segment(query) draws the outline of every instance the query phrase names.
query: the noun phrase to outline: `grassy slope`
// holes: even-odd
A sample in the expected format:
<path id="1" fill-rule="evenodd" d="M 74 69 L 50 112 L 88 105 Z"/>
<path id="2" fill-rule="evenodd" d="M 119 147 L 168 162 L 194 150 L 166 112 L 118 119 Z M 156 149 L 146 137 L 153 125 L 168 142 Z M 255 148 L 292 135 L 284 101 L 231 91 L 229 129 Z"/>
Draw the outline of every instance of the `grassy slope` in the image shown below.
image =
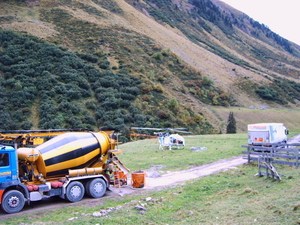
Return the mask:
<path id="1" fill-rule="evenodd" d="M 263 72 L 259 74 L 239 67 L 215 55 L 192 43 L 184 37 L 181 33 L 176 30 L 169 29 L 156 23 L 148 17 L 134 9 L 124 1 L 118 0 L 117 2 L 125 12 L 124 16 L 137 31 L 147 35 L 157 41 L 161 45 L 169 48 L 187 62 L 201 71 L 205 71 L 204 74 L 212 78 L 217 85 L 219 85 L 226 90 L 231 90 L 235 98 L 245 106 L 253 106 L 258 107 L 261 103 L 257 99 L 253 99 L 249 96 L 243 95 L 239 89 L 236 89 L 236 81 L 245 77 L 251 77 L 252 80 L 256 80 L 260 82 L 269 82 L 263 77 L 267 75 Z M 297 127 L 294 122 L 290 121 L 291 114 L 286 114 L 284 110 L 277 118 L 277 111 L 272 112 L 272 117 L 260 116 L 262 114 L 267 114 L 269 112 L 257 113 L 258 110 L 254 110 L 257 117 L 248 116 L 252 113 L 251 109 L 247 115 L 235 114 L 238 124 L 238 131 L 245 131 L 245 125 L 251 123 L 269 121 L 284 122 L 292 128 Z M 216 126 L 222 127 L 226 126 L 227 119 L 230 109 L 224 109 L 225 114 L 221 114 L 221 122 L 215 114 L 214 114 L 198 101 L 191 96 L 186 95 L 182 95 L 182 93 L 171 91 L 172 87 L 170 85 L 170 93 L 182 102 L 186 102 L 186 104 L 192 104 L 196 111 L 202 112 L 210 122 Z M 296 118 L 299 112 L 295 111 L 294 112 L 295 117 L 291 118 Z M 237 55 L 242 58 L 237 52 L 231 51 L 232 53 Z M 238 68 L 233 73 L 232 68 Z M 274 47 L 271 51 L 277 51 Z M 258 68 L 264 71 L 259 65 Z"/>
<path id="2" fill-rule="evenodd" d="M 213 36 L 209 36 L 213 41 L 217 42 L 231 53 L 252 64 L 258 70 L 248 70 L 231 63 L 195 44 L 188 40 L 179 30 L 158 24 L 151 18 L 140 12 L 122 0 L 115 1 L 124 12 L 121 14 L 114 14 L 102 8 L 91 1 L 76 0 L 71 4 L 63 5 L 56 1 L 50 1 L 44 0 L 31 8 L 27 7 L 21 7 L 16 4 L 11 4 L 8 2 L 1 2 L 0 12 L 4 15 L 12 15 L 13 19 L 2 21 L 1 27 L 21 31 L 25 31 L 31 34 L 47 39 L 52 40 L 55 35 L 59 35 L 58 31 L 54 25 L 41 21 L 39 11 L 42 7 L 53 8 L 60 8 L 66 10 L 75 18 L 93 23 L 100 27 L 109 27 L 114 26 L 123 27 L 149 37 L 165 49 L 169 49 L 194 68 L 202 72 L 203 76 L 209 76 L 214 82 L 214 83 L 226 91 L 229 91 L 236 100 L 239 105 L 247 107 L 252 106 L 259 108 L 264 103 L 254 96 L 249 96 L 244 86 L 238 84 L 249 78 L 255 82 L 270 82 L 266 78 L 270 76 L 270 71 L 250 60 L 244 56 L 233 47 L 234 42 L 232 42 L 224 35 L 221 42 Z M 177 90 L 174 83 L 164 84 L 166 95 L 177 98 L 180 102 L 189 106 L 196 112 L 201 113 L 218 129 L 223 129 L 227 119 L 227 113 L 228 109 L 222 109 L 220 113 L 212 111 L 210 106 L 205 105 L 191 95 L 187 95 Z M 75 7 L 75 3 L 83 3 L 87 5 L 96 8 L 104 14 L 101 18 Z M 240 131 L 244 130 L 244 124 L 251 123 L 255 121 L 254 117 L 248 117 L 236 112 L 235 116 L 239 124 L 238 127 Z M 297 61 L 295 58 L 259 41 L 261 45 L 283 56 L 281 57 L 291 61 Z M 289 114 L 278 115 L 279 121 L 289 123 Z M 67 46 L 73 50 L 81 50 L 76 46 L 72 45 L 70 41 L 66 40 L 62 44 Z M 254 45 L 254 38 L 247 39 L 240 33 L 241 42 L 248 42 Z M 112 55 L 111 59 L 112 63 L 116 59 Z M 271 72 L 279 77 L 283 75 Z M 106 52 L 110 49 L 102 49 Z M 248 50 L 246 49 L 239 49 L 242 51 Z M 267 104 L 274 106 L 271 102 Z M 296 103 L 293 107 L 297 107 Z M 257 118 L 265 118 L 260 116 Z M 218 32 L 217 29 L 213 32 Z"/>
<path id="3" fill-rule="evenodd" d="M 233 112 L 236 120 L 237 126 L 237 132 L 247 132 L 247 124 L 258 123 L 264 123 L 271 122 L 284 123 L 288 129 L 292 130 L 296 130 L 300 131 L 300 123 L 298 119 L 300 115 L 300 110 L 278 109 L 275 108 L 271 109 L 253 109 L 234 107 L 230 108 L 218 107 L 211 107 L 212 111 L 216 117 L 218 117 L 221 122 L 221 127 L 223 127 L 223 131 L 226 130 L 226 125 L 228 118 L 230 112 Z"/>
<path id="4" fill-rule="evenodd" d="M 118 3 L 125 12 L 124 18 L 139 32 L 144 33 L 166 48 L 169 48 L 190 65 L 201 71 L 204 71 L 204 75 L 209 77 L 219 86 L 226 90 L 233 89 L 236 79 L 236 74 L 231 71 L 237 66 L 217 56 L 193 43 L 179 33 L 173 30 L 158 24 L 150 18 L 136 10 L 125 2 L 121 0 L 117 0 Z M 239 73 L 245 76 L 250 76 L 257 80 L 265 80 L 259 75 L 241 67 Z M 239 99 L 244 102 L 245 105 L 250 104 L 255 104 L 255 100 L 249 98 L 245 99 L 237 93 L 233 93 L 235 99 Z"/>

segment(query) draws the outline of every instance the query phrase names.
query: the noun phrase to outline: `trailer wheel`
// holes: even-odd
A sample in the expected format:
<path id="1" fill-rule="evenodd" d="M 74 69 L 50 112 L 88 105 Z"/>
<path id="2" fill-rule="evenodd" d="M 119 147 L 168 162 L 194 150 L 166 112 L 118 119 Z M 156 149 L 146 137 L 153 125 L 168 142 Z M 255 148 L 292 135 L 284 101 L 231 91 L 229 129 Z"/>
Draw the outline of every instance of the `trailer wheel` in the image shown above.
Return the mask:
<path id="1" fill-rule="evenodd" d="M 1 206 L 4 212 L 5 211 L 7 213 L 16 213 L 22 210 L 25 204 L 25 200 L 24 195 L 19 191 L 15 190 L 11 190 L 7 192 L 6 192 L 3 197 Z"/>
<path id="2" fill-rule="evenodd" d="M 86 192 L 88 196 L 95 198 L 99 198 L 103 196 L 105 194 L 107 186 L 105 181 L 103 179 L 97 178 L 96 179 L 90 180 L 86 183 Z"/>
<path id="3" fill-rule="evenodd" d="M 75 202 L 79 201 L 83 198 L 84 194 L 84 187 L 81 182 L 75 181 L 69 184 L 66 190 L 66 199 L 71 202 Z"/>

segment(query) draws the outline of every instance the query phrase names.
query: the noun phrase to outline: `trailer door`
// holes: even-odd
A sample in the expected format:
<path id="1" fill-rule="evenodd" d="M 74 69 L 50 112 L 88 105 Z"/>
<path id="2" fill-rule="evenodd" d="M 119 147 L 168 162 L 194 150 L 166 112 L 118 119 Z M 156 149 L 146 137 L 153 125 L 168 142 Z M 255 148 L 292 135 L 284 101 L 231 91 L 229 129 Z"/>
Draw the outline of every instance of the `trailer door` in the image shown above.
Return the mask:
<path id="1" fill-rule="evenodd" d="M 248 144 L 257 145 L 261 145 L 263 143 L 268 143 L 270 141 L 269 132 L 267 131 L 249 131 L 248 134 Z"/>

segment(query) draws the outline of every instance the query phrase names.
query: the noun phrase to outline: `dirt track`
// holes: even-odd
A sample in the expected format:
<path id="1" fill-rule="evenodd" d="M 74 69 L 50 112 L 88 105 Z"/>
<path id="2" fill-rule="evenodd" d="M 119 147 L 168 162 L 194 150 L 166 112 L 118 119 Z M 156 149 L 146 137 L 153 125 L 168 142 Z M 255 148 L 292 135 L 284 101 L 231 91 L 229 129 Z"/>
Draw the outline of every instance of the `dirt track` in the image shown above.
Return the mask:
<path id="1" fill-rule="evenodd" d="M 146 177 L 146 186 L 143 188 L 133 188 L 129 185 L 125 187 L 117 188 L 111 188 L 113 193 L 120 195 L 130 194 L 138 190 L 140 191 L 145 190 L 159 190 L 167 187 L 171 187 L 183 182 L 205 176 L 215 173 L 230 169 L 234 169 L 237 166 L 242 165 L 248 161 L 244 159 L 240 155 L 239 157 L 235 157 L 231 159 L 223 159 L 213 163 L 204 165 L 187 170 L 175 172 L 168 173 L 163 175 L 159 175 L 154 171 L 146 171 L 147 176 Z M 129 180 L 129 184 L 132 182 Z"/>
<path id="2" fill-rule="evenodd" d="M 146 186 L 143 188 L 132 188 L 130 176 L 128 181 L 128 185 L 120 188 L 111 187 L 111 191 L 108 191 L 105 197 L 99 199 L 95 199 L 85 198 L 81 201 L 76 203 L 71 203 L 67 202 L 63 199 L 57 198 L 48 199 L 44 201 L 34 202 L 29 206 L 25 206 L 25 208 L 21 212 L 14 214 L 6 214 L 0 211 L 0 220 L 8 219 L 26 214 L 35 213 L 39 211 L 51 210 L 56 208 L 65 206 L 69 204 L 76 205 L 102 205 L 101 199 L 116 196 L 121 196 L 130 194 L 146 190 L 159 190 L 163 188 L 173 186 L 179 183 L 215 173 L 225 170 L 234 168 L 247 162 L 240 156 L 229 159 L 223 159 L 216 162 L 187 170 L 177 172 L 173 172 L 162 175 L 158 175 L 157 171 L 152 171 L 146 172 Z"/>
<path id="3" fill-rule="evenodd" d="M 246 163 L 246 160 L 241 157 L 243 156 L 238 156 L 240 157 L 235 157 L 231 159 L 223 159 L 216 162 L 187 170 L 176 172 L 169 173 L 161 176 L 152 178 L 153 177 L 147 177 L 146 180 L 146 185 L 145 189 L 151 189 L 178 184 L 180 182 L 182 182 L 198 178 L 204 176 L 219 172 L 225 170 L 235 168 L 235 167 L 240 165 Z"/>

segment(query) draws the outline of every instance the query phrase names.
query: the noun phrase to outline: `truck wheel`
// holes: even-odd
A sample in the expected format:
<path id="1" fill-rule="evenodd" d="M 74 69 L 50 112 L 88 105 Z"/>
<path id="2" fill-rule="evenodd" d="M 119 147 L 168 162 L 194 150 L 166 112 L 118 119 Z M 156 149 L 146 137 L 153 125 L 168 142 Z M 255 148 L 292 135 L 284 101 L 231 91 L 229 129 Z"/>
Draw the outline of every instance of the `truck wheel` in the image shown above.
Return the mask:
<path id="1" fill-rule="evenodd" d="M 81 182 L 75 181 L 69 184 L 66 190 L 66 199 L 71 202 L 75 202 L 79 201 L 83 198 L 84 194 L 84 187 Z"/>
<path id="2" fill-rule="evenodd" d="M 4 212 L 5 211 L 7 213 L 16 213 L 22 210 L 25 204 L 25 200 L 24 195 L 19 191 L 15 190 L 11 190 L 7 192 L 6 192 L 3 197 L 1 206 Z"/>
<path id="3" fill-rule="evenodd" d="M 105 194 L 107 186 L 105 181 L 103 179 L 97 178 L 96 179 L 90 180 L 86 183 L 86 192 L 88 196 L 95 198 L 99 198 L 103 196 Z"/>

